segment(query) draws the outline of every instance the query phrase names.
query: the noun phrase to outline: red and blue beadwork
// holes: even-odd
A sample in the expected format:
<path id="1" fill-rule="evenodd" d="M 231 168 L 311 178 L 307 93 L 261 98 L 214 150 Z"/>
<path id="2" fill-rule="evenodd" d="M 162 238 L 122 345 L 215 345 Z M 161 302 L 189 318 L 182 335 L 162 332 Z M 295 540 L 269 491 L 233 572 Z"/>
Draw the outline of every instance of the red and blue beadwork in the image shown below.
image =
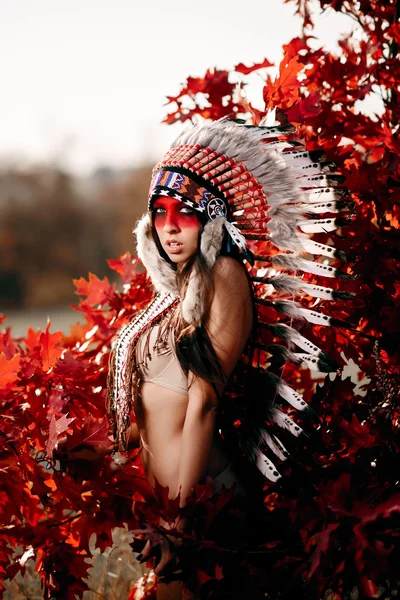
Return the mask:
<path id="1" fill-rule="evenodd" d="M 222 216 L 227 217 L 228 213 L 228 206 L 227 201 L 216 196 L 211 189 L 208 189 L 184 173 L 170 169 L 163 169 L 156 173 L 153 177 L 150 189 L 148 209 L 150 210 L 155 199 L 159 197 L 169 197 L 177 199 L 201 213 L 209 220 Z"/>

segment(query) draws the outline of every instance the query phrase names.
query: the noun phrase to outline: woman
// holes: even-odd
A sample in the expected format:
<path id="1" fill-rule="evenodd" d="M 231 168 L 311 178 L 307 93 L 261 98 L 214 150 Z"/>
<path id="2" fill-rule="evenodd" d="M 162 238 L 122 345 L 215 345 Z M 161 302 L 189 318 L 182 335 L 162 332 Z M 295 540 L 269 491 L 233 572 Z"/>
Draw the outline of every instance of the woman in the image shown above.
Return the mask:
<path id="1" fill-rule="evenodd" d="M 193 486 L 208 476 L 212 478 L 216 486 L 236 484 L 237 488 L 242 489 L 230 459 L 218 435 L 216 424 L 219 400 L 224 387 L 243 351 L 252 329 L 252 301 L 250 287 L 243 266 L 231 257 L 219 255 L 212 270 L 203 265 L 205 284 L 209 286 L 203 318 L 200 324 L 209 340 L 209 348 L 202 348 L 199 340 L 199 353 L 208 351 L 211 355 L 210 370 L 205 374 L 199 357 L 199 365 L 188 365 L 188 371 L 180 364 L 175 343 L 186 330 L 179 313 L 181 307 L 179 301 L 164 318 L 169 325 L 175 316 L 177 326 L 163 332 L 160 352 L 153 342 L 163 324 L 158 324 L 139 339 L 136 355 L 140 380 L 139 392 L 134 405 L 142 446 L 141 458 L 149 482 L 152 486 L 156 477 L 160 484 L 169 488 L 171 499 L 180 494 L 180 505 L 184 506 Z M 175 267 L 183 298 L 185 287 L 196 262 L 201 264 L 199 244 L 202 225 L 194 210 L 175 198 L 157 197 L 152 205 L 152 219 L 156 244 Z M 174 559 L 170 546 L 165 544 L 162 549 L 162 556 L 154 571 L 160 576 Z M 149 541 L 142 552 L 143 560 L 149 559 L 152 548 Z M 149 353 L 144 352 L 148 343 Z"/>
<path id="2" fill-rule="evenodd" d="M 251 336 L 253 320 L 253 304 L 250 284 L 244 266 L 227 254 L 222 239 L 225 235 L 221 222 L 204 231 L 205 219 L 192 208 L 176 198 L 155 195 L 151 201 L 149 215 L 138 226 L 138 253 L 152 274 L 156 286 L 159 282 L 147 260 L 157 252 L 171 267 L 175 274 L 179 296 L 176 302 L 171 294 L 171 303 L 160 318 L 144 329 L 131 346 L 135 351 L 132 370 L 137 388 L 134 398 L 133 407 L 140 438 L 142 464 L 149 482 L 153 487 L 156 479 L 163 486 L 168 487 L 170 499 L 180 496 L 180 507 L 185 505 L 194 485 L 210 477 L 217 489 L 234 486 L 237 493 L 244 495 L 244 489 L 217 429 L 217 418 L 220 398 L 229 379 Z M 177 539 L 164 540 L 155 570 L 156 575 L 167 573 L 177 564 L 174 549 Z M 189 326 L 182 316 L 182 298 L 194 304 L 200 300 L 202 316 Z M 159 584 L 157 598 L 181 598 L 182 583 Z M 139 557 L 143 562 L 150 558 L 154 549 L 148 541 Z M 202 289 L 190 290 L 190 280 L 195 271 Z M 213 267 L 206 263 L 215 252 L 216 238 L 220 247 L 219 255 L 212 259 Z M 181 519 L 177 529 L 185 530 L 187 523 Z M 128 430 L 131 445 L 135 437 L 134 431 Z"/>
<path id="3" fill-rule="evenodd" d="M 309 153 L 297 142 L 289 142 L 285 136 L 294 132 L 292 127 L 250 127 L 240 121 L 224 120 L 196 126 L 184 132 L 154 170 L 147 213 L 136 227 L 138 253 L 157 292 L 152 303 L 121 331 L 114 346 L 110 367 L 108 407 L 117 449 L 123 451 L 140 440 L 142 462 L 150 485 L 168 486 L 170 499 L 179 497 L 180 507 L 188 506 L 197 486 L 211 478 L 216 488 L 233 487 L 235 508 L 228 502 L 206 535 L 226 547 L 229 558 L 215 579 L 220 580 L 214 598 L 260 597 L 242 569 L 244 548 L 273 536 L 260 520 L 260 483 L 249 467 L 254 464 L 269 480 L 276 481 L 281 477 L 266 453 L 272 452 L 283 461 L 288 452 L 276 435 L 277 427 L 299 436 L 301 429 L 279 406 L 284 402 L 301 411 L 308 407 L 302 398 L 279 377 L 286 361 L 302 362 L 321 371 L 331 371 L 337 368 L 321 350 L 293 328 L 291 323 L 298 318 L 322 325 L 332 324 L 328 316 L 304 308 L 293 301 L 295 294 L 333 300 L 339 292 L 292 275 L 298 271 L 335 278 L 336 269 L 318 261 L 303 260 L 303 253 L 332 258 L 335 249 L 312 240 L 304 234 L 330 231 L 336 228 L 336 219 L 325 214 L 344 210 L 344 203 L 337 202 L 345 193 L 323 172 L 316 153 Z M 180 538 L 166 535 L 156 549 L 149 540 L 140 555 L 143 561 L 156 554 L 155 571 L 158 576 L 173 574 L 178 564 Z M 189 564 L 182 597 L 195 598 L 201 586 Z M 178 523 L 178 531 L 199 534 L 201 521 L 195 511 Z M 181 598 L 182 584 L 158 585 L 158 598 Z M 272 268 L 253 268 L 253 260 L 272 263 Z M 276 346 L 275 339 L 282 338 L 286 347 Z M 205 558 L 201 552 L 193 558 L 200 562 Z M 249 248 L 252 243 L 258 254 L 254 257 Z M 255 311 L 250 280 L 254 286 Z M 295 345 L 304 352 L 292 352 Z M 306 217 L 323 214 L 322 219 Z"/>

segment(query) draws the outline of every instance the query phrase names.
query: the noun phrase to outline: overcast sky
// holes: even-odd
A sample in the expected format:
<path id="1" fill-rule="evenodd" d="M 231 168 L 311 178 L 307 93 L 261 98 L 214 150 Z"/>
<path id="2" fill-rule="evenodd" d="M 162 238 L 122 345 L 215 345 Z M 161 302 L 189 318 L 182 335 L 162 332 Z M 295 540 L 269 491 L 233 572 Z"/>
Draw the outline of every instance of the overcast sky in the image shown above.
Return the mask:
<path id="1" fill-rule="evenodd" d="M 0 106 L 0 160 L 18 164 L 56 162 L 81 175 L 89 174 L 96 166 L 130 167 L 146 160 L 157 160 L 178 132 L 179 125 L 172 127 L 159 124 L 166 114 L 165 96 L 176 94 L 188 75 L 202 76 L 209 67 L 228 68 L 240 62 L 250 65 L 266 58 L 279 64 L 282 45 L 300 33 L 300 19 L 294 15 L 294 3 L 284 4 L 282 0 L 202 0 L 197 2 L 167 0 L 2 0 L 0 4 L 0 71 L 1 83 Z M 331 49 L 340 33 L 347 32 L 354 26 L 350 19 L 330 11 L 317 19 L 317 35 Z M 253 74 L 250 97 L 262 108 L 262 78 Z"/>

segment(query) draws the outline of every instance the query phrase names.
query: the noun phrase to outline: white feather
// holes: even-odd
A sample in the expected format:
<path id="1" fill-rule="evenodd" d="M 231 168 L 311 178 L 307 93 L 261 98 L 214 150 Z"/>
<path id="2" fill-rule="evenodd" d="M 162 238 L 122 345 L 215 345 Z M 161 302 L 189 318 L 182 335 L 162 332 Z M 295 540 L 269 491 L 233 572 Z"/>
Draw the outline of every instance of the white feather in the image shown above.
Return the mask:
<path id="1" fill-rule="evenodd" d="M 321 174 L 319 175 L 313 175 L 301 177 L 297 179 L 298 182 L 301 187 L 308 188 L 326 187 L 328 183 L 328 180 L 325 174 Z"/>
<path id="2" fill-rule="evenodd" d="M 277 391 L 280 396 L 295 408 L 301 411 L 307 408 L 307 404 L 301 396 L 301 395 L 296 392 L 281 380 L 278 385 Z"/>
<path id="3" fill-rule="evenodd" d="M 306 196 L 309 203 L 328 202 L 334 202 L 338 197 L 338 192 L 335 188 L 331 187 L 321 187 L 310 191 L 305 191 L 304 194 Z"/>
<path id="4" fill-rule="evenodd" d="M 303 283 L 300 288 L 309 295 L 314 297 L 323 298 L 328 300 L 332 300 L 334 299 L 332 294 L 334 290 L 330 288 L 322 286 Z"/>
<path id="5" fill-rule="evenodd" d="M 289 453 L 277 437 L 271 435 L 266 431 L 264 430 L 262 435 L 263 439 L 268 446 L 274 453 L 276 456 L 282 460 L 286 460 Z"/>
<path id="6" fill-rule="evenodd" d="M 293 310 L 293 316 L 298 316 L 305 319 L 310 322 L 315 324 L 322 325 L 326 325 L 324 326 L 330 325 L 330 317 L 321 313 L 314 311 L 298 307 Z"/>
<path id="7" fill-rule="evenodd" d="M 275 483 L 281 476 L 275 466 L 261 451 L 257 451 L 257 455 L 256 464 L 257 468 L 263 473 L 263 475 Z"/>
<path id="8" fill-rule="evenodd" d="M 292 421 L 293 420 L 280 410 L 276 408 L 272 417 L 273 422 L 277 424 L 281 429 L 285 429 L 297 437 L 303 433 L 303 431 L 301 427 Z"/>
<path id="9" fill-rule="evenodd" d="M 319 361 L 318 362 L 318 357 L 314 356 L 304 353 L 294 353 L 295 357 L 300 360 L 306 363 L 310 369 L 311 370 L 321 372 L 319 369 L 318 365 Z M 336 372 L 336 368 L 335 370 L 332 366 L 332 371 L 330 372 Z M 326 372 L 325 370 L 324 373 Z"/>
<path id="10" fill-rule="evenodd" d="M 337 228 L 336 219 L 319 219 L 313 220 L 309 220 L 301 221 L 297 224 L 303 232 L 308 233 L 328 232 L 333 231 Z"/>
<path id="11" fill-rule="evenodd" d="M 304 177 L 306 174 L 308 177 L 316 175 L 323 174 L 323 172 L 320 164 L 316 162 L 309 161 L 308 164 L 298 165 L 294 165 L 290 167 L 296 174 L 298 176 Z"/>
<path id="12" fill-rule="evenodd" d="M 288 254 L 282 255 L 278 254 L 271 257 L 271 261 L 275 264 L 289 269 L 300 270 L 305 272 L 327 277 L 335 277 L 336 269 L 331 266 L 299 258 L 294 254 Z"/>
<path id="13" fill-rule="evenodd" d="M 272 419 L 277 425 L 283 429 L 287 430 L 297 437 L 304 431 L 295 423 L 288 416 L 278 409 L 275 409 Z"/>
<path id="14" fill-rule="evenodd" d="M 318 355 L 323 353 L 321 349 L 299 333 L 294 329 L 284 324 L 279 324 L 279 327 L 285 330 L 285 338 L 296 345 L 303 350 L 310 354 L 318 356 Z"/>
<path id="15" fill-rule="evenodd" d="M 297 236 L 301 239 L 301 244 L 305 251 L 311 254 L 316 255 L 321 255 L 331 257 L 333 257 L 336 249 L 333 247 L 324 244 L 318 243 L 302 235 Z"/>
<path id="16" fill-rule="evenodd" d="M 307 204 L 301 206 L 303 212 L 316 213 L 314 214 L 333 213 L 338 213 L 346 209 L 336 207 L 336 202 L 331 202 L 327 201 L 327 202 L 316 203 L 311 205 Z"/>

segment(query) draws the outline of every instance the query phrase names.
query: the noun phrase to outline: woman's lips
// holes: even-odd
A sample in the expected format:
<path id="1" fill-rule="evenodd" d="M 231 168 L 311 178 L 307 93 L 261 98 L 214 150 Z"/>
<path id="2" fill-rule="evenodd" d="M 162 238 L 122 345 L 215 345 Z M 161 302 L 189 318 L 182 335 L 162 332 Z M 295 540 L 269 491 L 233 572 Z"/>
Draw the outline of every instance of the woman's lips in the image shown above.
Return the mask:
<path id="1" fill-rule="evenodd" d="M 183 248 L 183 244 L 178 242 L 167 242 L 166 244 L 167 250 L 169 254 L 175 254 L 179 253 L 182 249 Z"/>

